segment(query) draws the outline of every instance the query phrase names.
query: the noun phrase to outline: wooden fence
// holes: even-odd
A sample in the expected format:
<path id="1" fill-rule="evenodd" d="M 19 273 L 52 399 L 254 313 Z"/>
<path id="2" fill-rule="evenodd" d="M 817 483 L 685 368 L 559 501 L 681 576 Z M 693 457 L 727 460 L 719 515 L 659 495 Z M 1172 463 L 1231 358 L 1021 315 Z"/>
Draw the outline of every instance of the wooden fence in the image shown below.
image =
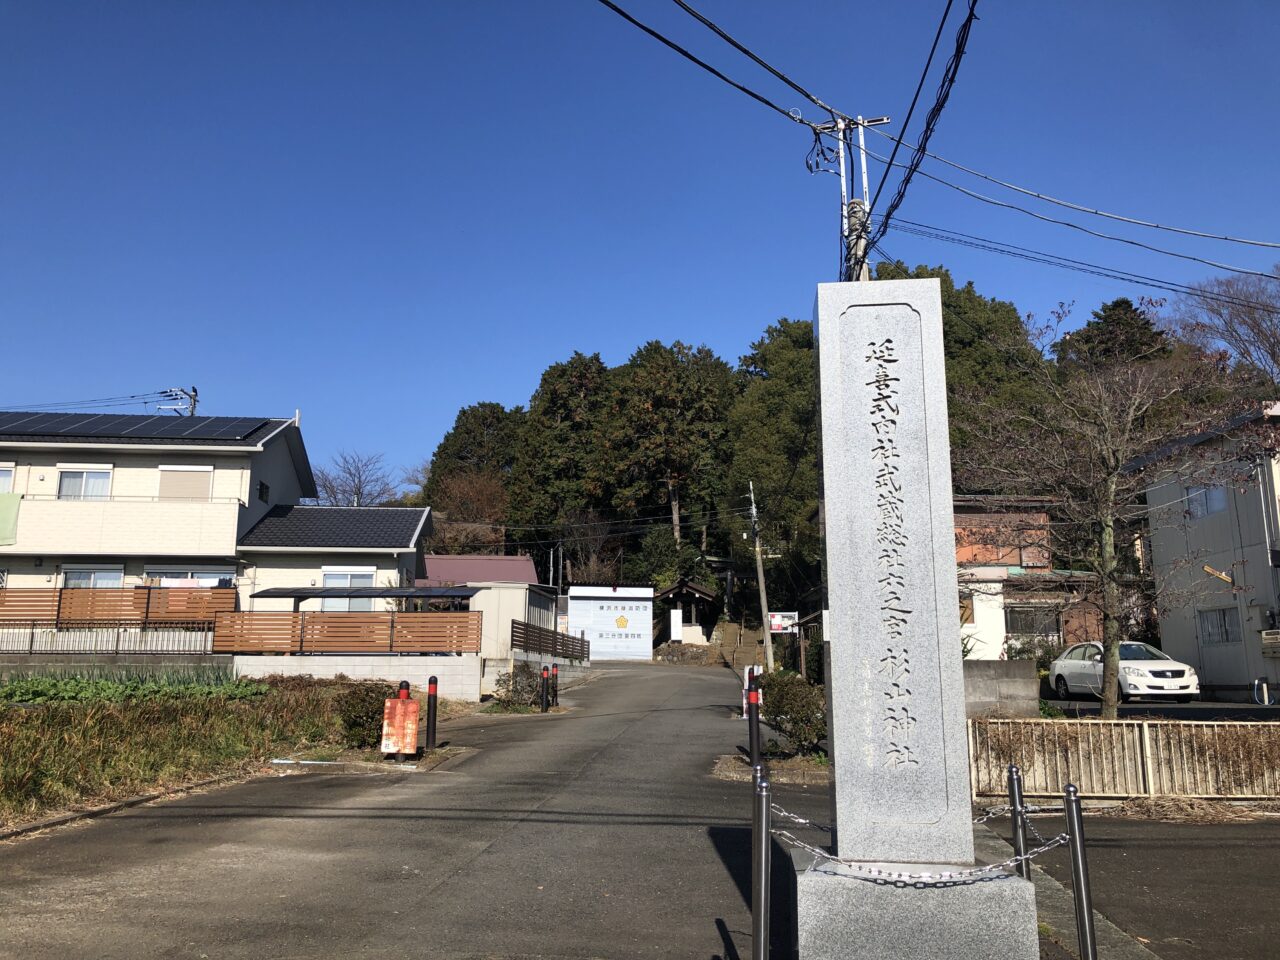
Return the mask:
<path id="1" fill-rule="evenodd" d="M 478 653 L 480 649 L 482 617 L 480 612 L 430 613 L 365 613 L 359 612 L 299 613 L 277 612 L 218 613 L 214 625 L 213 652 L 243 654 L 435 654 Z"/>
<path id="2" fill-rule="evenodd" d="M 1178 796 L 1212 798 L 1280 798 L 1280 724 L 1262 722 L 1131 720 L 1032 720 L 976 719 L 968 721 L 972 787 L 975 797 L 1004 795 L 1008 763 L 1018 763 L 1023 770 L 1025 794 L 1037 797 L 1060 797 L 1066 783 L 1073 782 L 1086 797 Z"/>
<path id="3" fill-rule="evenodd" d="M 584 639 L 514 619 L 511 626 L 511 647 L 532 654 L 584 661 L 590 658 L 589 642 Z"/>
<path id="4" fill-rule="evenodd" d="M 71 621 L 81 624 L 86 622 L 175 623 L 212 622 L 218 613 L 235 611 L 238 592 L 233 588 L 132 587 L 128 588 L 20 588 L 0 589 L 0 621 L 21 621 L 47 623 Z"/>

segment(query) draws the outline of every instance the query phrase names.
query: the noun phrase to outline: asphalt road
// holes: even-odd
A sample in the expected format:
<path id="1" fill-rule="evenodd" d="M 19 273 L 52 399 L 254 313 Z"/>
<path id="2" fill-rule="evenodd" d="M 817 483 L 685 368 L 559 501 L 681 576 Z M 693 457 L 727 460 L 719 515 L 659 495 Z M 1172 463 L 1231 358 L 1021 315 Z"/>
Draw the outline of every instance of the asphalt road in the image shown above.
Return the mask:
<path id="1" fill-rule="evenodd" d="M 1085 821 L 1088 862 L 1095 908 L 1123 930 L 1136 937 L 1163 960 L 1271 960 L 1280 955 L 1280 876 L 1274 866 L 1275 852 L 1280 845 L 1280 822 L 1273 820 L 1250 823 L 1208 824 L 1178 824 L 1090 816 Z M 1038 858 L 1037 863 L 1058 881 L 1070 888 L 1070 857 L 1060 848 Z M 1060 829 L 1058 819 L 1036 818 L 1042 832 Z M 1009 836 L 1008 820 L 993 824 L 1003 836 Z"/>
<path id="2" fill-rule="evenodd" d="M 428 957 L 438 960 L 466 958 L 733 958 L 749 956 L 749 910 L 744 896 L 749 850 L 749 787 L 709 777 L 715 755 L 733 752 L 746 734 L 734 715 L 740 692 L 729 670 L 618 666 L 561 697 L 572 710 L 564 715 L 471 719 L 441 726 L 441 738 L 476 750 L 459 764 L 432 773 L 376 776 L 314 774 L 264 779 L 132 810 L 0 846 L 0 957 L 31 960 L 179 958 Z"/>

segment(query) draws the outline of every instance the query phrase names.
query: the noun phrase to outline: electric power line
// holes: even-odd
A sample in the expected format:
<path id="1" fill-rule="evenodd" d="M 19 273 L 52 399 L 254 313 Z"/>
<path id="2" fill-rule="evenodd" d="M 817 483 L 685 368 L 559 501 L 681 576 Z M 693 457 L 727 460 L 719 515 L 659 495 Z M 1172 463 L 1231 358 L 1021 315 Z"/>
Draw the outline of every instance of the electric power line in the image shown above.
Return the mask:
<path id="1" fill-rule="evenodd" d="M 1053 197 L 1043 193 L 1008 182 L 927 151 L 921 151 L 925 156 L 968 174 L 1031 197 L 1070 209 L 1126 223 L 1202 238 L 1219 240 L 1268 248 L 1280 248 L 1280 242 L 1261 241 L 1234 237 L 1167 225 L 1107 212 Z M 893 136 L 873 127 L 867 127 L 872 132 L 889 140 L 897 140 Z M 910 147 L 915 148 L 912 144 L 906 143 Z"/>
<path id="2" fill-rule="evenodd" d="M 948 0 L 947 4 L 937 30 L 903 125 L 904 132 L 908 128 L 920 95 L 927 77 L 954 0 Z M 878 201 L 886 183 L 892 164 L 888 164 L 883 172 L 875 193 L 866 211 L 868 217 Z M 901 136 L 895 140 L 891 156 L 895 157 L 902 141 Z"/>
<path id="3" fill-rule="evenodd" d="M 1271 280 L 1277 279 L 1273 275 L 1153 246 L 1140 241 L 1096 231 L 1078 224 L 1044 215 L 1015 204 L 993 198 L 968 189 L 929 172 L 920 170 L 918 174 L 972 198 L 1000 207 L 1017 211 L 1042 221 L 1071 228 L 1095 237 L 1131 245 L 1156 253 L 1200 263 L 1211 267 L 1245 275 L 1256 276 Z M 894 163 L 891 158 L 886 158 L 868 149 L 868 154 L 878 160 L 892 166 L 905 167 L 900 163 Z"/>
<path id="4" fill-rule="evenodd" d="M 868 240 L 866 247 L 870 249 L 883 237 L 893 216 L 905 199 L 906 191 L 924 159 L 923 153 L 936 129 L 957 77 L 960 64 L 965 54 L 972 27 L 976 19 L 976 7 L 978 0 L 970 0 L 965 19 L 957 30 L 953 52 L 945 67 L 935 98 L 915 147 L 894 195 L 883 215 L 880 224 Z M 853 272 L 854 277 L 859 274 L 866 256 L 865 250 Z M 879 190 L 866 212 L 869 218 L 879 194 Z M 892 163 L 886 165 L 886 176 Z M 895 152 L 899 143 L 900 139 L 895 145 Z"/>
<path id="5" fill-rule="evenodd" d="M 74 401 L 28 404 L 6 404 L 0 405 L 16 412 L 34 412 L 54 410 L 72 412 L 78 412 L 82 410 L 115 406 L 123 406 L 157 402 L 161 400 L 175 399 L 171 391 L 164 390 L 149 393 Z"/>
<path id="6" fill-rule="evenodd" d="M 638 20 L 610 0 L 597 0 L 603 5 L 631 24 L 719 79 L 767 107 L 794 122 L 813 128 L 814 124 L 795 113 L 787 110 L 755 91 L 733 80 L 709 64 L 657 31 Z"/>
<path id="7" fill-rule="evenodd" d="M 1280 309 L 1264 303 L 1204 289 L 1175 281 L 1152 277 L 1102 265 L 934 226 L 899 219 L 889 228 L 895 232 L 938 240 L 1088 274 L 1224 303 L 1228 305 L 1251 308 L 1274 314 L 1280 315 Z"/>
<path id="8" fill-rule="evenodd" d="M 830 106 L 782 72 L 768 63 L 713 22 L 682 0 L 672 0 L 675 4 L 711 30 L 718 36 L 792 89 L 819 107 L 825 110 L 834 118 L 838 116 L 849 119 L 846 115 Z"/>

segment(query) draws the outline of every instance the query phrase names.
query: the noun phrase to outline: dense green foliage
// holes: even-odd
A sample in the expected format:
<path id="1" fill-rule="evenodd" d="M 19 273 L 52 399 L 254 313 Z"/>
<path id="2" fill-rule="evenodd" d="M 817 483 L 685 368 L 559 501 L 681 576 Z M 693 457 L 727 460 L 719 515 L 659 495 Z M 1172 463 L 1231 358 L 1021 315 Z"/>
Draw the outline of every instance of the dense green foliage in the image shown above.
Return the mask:
<path id="1" fill-rule="evenodd" d="M 0 822 L 76 804 L 110 801 L 235 770 L 308 744 L 337 742 L 342 729 L 334 708 L 334 692 L 342 685 L 293 680 L 243 701 L 219 696 L 177 696 L 127 699 L 119 702 L 63 702 L 31 707 L 0 706 Z"/>
<path id="2" fill-rule="evenodd" d="M 270 689 L 266 683 L 234 679 L 229 674 L 208 676 L 197 673 L 173 672 L 174 673 L 101 675 L 88 677 L 77 675 L 36 675 L 12 678 L 0 684 L 0 703 L 40 704 L 66 702 L 93 702 L 118 703 L 127 701 L 181 698 L 216 697 L 228 700 L 244 700 L 263 696 Z"/>
<path id="3" fill-rule="evenodd" d="M 396 695 L 396 689 L 393 685 L 377 682 L 350 684 L 335 697 L 335 709 L 342 728 L 344 740 L 348 746 L 361 749 L 377 747 L 381 742 L 385 705 L 386 700 Z"/>
<path id="4" fill-rule="evenodd" d="M 814 609 L 820 577 L 818 403 L 814 330 L 809 321 L 784 319 L 769 325 L 733 367 L 704 346 L 649 341 L 618 367 L 608 367 L 598 354 L 577 354 L 546 369 L 525 413 L 489 403 L 465 408 L 435 454 L 426 488 L 439 494 L 433 505 L 461 521 L 486 521 L 482 534 L 438 545 L 437 549 L 463 551 L 487 540 L 496 551 L 529 553 L 546 583 L 559 568 L 561 582 L 640 581 L 664 589 L 682 577 L 723 594 L 732 573 L 733 595 L 723 599 L 723 612 L 753 627 L 760 619 L 747 493 L 754 484 L 770 605 L 775 610 Z M 940 286 L 954 481 L 958 492 L 1053 496 L 1067 504 L 1096 492 L 1096 442 L 1090 447 L 1088 413 L 1126 396 L 1125 376 L 1143 379 L 1136 367 L 1169 366 L 1179 376 L 1179 390 L 1145 409 L 1135 423 L 1115 425 L 1120 437 L 1169 437 L 1215 410 L 1250 386 L 1240 378 L 1223 378 L 1218 367 L 1231 364 L 1160 328 L 1149 301 L 1118 299 L 1101 306 L 1082 328 L 1049 338 L 1022 318 L 1014 304 L 955 281 L 945 267 L 880 263 L 877 279 L 936 279 Z M 1073 566 L 1089 550 L 1098 524 L 1055 527 L 1055 558 Z M 1112 468 L 1150 451 L 1144 441 L 1102 455 Z M 1078 435 L 1046 437 L 1046 429 L 1071 427 L 1073 411 L 1081 414 Z"/>
<path id="5" fill-rule="evenodd" d="M 824 687 L 810 683 L 799 675 L 788 671 L 779 671 L 762 676 L 760 683 L 763 704 L 761 710 L 762 720 L 785 737 L 797 754 L 805 755 L 817 752 L 821 741 L 827 737 L 827 719 Z"/>

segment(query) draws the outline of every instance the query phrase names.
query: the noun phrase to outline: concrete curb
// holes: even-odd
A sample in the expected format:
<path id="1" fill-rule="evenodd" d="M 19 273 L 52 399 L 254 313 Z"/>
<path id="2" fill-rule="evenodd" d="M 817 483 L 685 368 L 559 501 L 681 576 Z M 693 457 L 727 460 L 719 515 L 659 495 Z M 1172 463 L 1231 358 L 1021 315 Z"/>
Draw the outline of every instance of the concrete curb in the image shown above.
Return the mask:
<path id="1" fill-rule="evenodd" d="M 1075 957 L 1077 951 L 1074 900 L 1071 892 L 1032 861 L 1032 879 L 1035 889 L 1038 920 L 1052 928 L 1062 942 L 1062 946 Z M 1094 914 L 1098 954 L 1111 960 L 1161 960 L 1158 956 L 1108 920 L 1095 909 Z M 998 863 L 1013 855 L 1013 847 L 986 825 L 979 825 L 974 829 L 975 852 L 980 862 Z"/>
<path id="2" fill-rule="evenodd" d="M 0 833 L 0 842 L 39 831 L 105 815 L 156 800 L 178 796 L 200 788 L 232 782 L 246 778 L 244 773 L 234 773 L 211 778 L 171 789 L 137 796 L 102 806 L 60 815 L 20 826 Z"/>

